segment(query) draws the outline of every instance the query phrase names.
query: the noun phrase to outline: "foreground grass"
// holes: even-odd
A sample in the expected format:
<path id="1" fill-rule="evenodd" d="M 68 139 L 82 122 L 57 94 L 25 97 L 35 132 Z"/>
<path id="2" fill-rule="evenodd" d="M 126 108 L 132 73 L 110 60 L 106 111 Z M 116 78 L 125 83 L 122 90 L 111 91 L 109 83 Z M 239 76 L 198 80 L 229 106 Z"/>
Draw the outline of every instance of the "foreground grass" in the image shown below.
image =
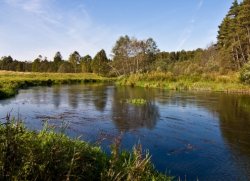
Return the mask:
<path id="1" fill-rule="evenodd" d="M 170 73 L 150 72 L 152 73 L 139 74 L 135 74 L 125 77 L 121 77 L 117 82 L 118 85 L 124 85 L 144 87 L 153 88 L 161 88 L 171 90 L 186 90 L 209 91 L 220 91 L 229 92 L 246 93 L 250 93 L 250 85 L 242 84 L 239 80 L 239 75 L 236 73 L 228 75 L 209 74 L 195 75 L 189 75 L 175 76 Z"/>
<path id="2" fill-rule="evenodd" d="M 62 73 L 23 73 L 4 71 L 0 71 L 0 99 L 7 98 L 12 96 L 18 93 L 18 89 L 23 88 L 25 88 L 31 86 L 51 85 L 58 84 L 67 84 L 80 83 L 97 82 L 101 82 L 112 81 L 112 79 L 99 76 L 95 74 L 87 73 L 81 73 L 77 74 L 73 73 L 72 74 Z"/>
<path id="3" fill-rule="evenodd" d="M 133 180 L 137 181 L 158 180 L 170 180 L 173 179 L 156 171 L 151 164 L 149 154 L 144 154 L 139 146 L 135 147 L 131 153 L 124 151 L 120 153 L 118 144 L 113 144 L 111 155 L 109 156 L 103 152 L 100 148 L 79 140 L 70 138 L 61 133 L 56 133 L 50 130 L 46 129 L 39 132 L 30 131 L 25 129 L 23 125 L 17 122 L 11 121 L 8 119 L 6 124 L 0 124 L 0 180 L 83 180 L 113 180 L 117 181 L 122 180 Z"/>

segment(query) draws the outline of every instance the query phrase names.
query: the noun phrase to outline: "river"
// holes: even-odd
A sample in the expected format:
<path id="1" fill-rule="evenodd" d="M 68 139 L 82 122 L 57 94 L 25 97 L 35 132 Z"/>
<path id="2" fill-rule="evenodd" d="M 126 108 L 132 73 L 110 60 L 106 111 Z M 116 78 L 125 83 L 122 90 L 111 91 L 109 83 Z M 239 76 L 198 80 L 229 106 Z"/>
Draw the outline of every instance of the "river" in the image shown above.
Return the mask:
<path id="1" fill-rule="evenodd" d="M 4 118 L 8 113 L 23 120 L 28 129 L 41 130 L 45 121 L 63 131 L 71 137 L 79 137 L 88 142 L 100 144 L 106 152 L 109 152 L 109 146 L 116 137 L 121 138 L 121 149 L 131 150 L 135 144 L 141 144 L 144 150 L 148 150 L 152 156 L 152 161 L 157 169 L 188 180 L 240 180 L 250 180 L 250 95 L 244 95 L 206 92 L 185 92 L 171 91 L 156 89 L 150 89 L 126 87 L 118 87 L 111 85 L 94 84 L 92 85 L 69 85 L 46 87 L 33 87 L 28 89 L 20 90 L 18 96 L 4 100 L 0 100 L 0 118 Z M 127 103 L 126 99 L 132 99 L 134 98 L 142 98 L 147 100 L 146 105 L 134 105 Z"/>

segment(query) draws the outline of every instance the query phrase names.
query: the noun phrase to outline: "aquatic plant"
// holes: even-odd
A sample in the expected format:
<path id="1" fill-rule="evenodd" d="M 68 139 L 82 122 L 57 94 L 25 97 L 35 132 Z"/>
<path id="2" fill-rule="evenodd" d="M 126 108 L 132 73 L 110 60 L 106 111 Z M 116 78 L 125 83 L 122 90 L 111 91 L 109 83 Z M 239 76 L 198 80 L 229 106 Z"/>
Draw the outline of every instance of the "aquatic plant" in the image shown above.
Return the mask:
<path id="1" fill-rule="evenodd" d="M 137 105 L 144 105 L 148 102 L 144 99 L 140 98 L 141 99 L 127 99 L 126 102 L 130 104 Z"/>

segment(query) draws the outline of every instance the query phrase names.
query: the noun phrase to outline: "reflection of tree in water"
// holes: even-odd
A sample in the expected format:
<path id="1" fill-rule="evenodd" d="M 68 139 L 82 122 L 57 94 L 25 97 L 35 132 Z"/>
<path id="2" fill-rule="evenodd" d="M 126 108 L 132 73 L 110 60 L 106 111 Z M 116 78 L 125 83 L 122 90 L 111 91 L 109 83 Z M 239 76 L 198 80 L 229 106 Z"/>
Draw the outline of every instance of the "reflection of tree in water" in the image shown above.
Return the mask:
<path id="1" fill-rule="evenodd" d="M 178 92 L 172 91 L 160 90 L 157 92 L 157 96 L 156 99 L 159 104 L 166 105 L 164 104 L 175 105 L 181 107 L 187 107 L 191 104 L 196 104 L 196 98 L 195 94 L 193 95 L 189 92 Z"/>
<path id="2" fill-rule="evenodd" d="M 0 104 L 1 106 L 5 106 L 11 104 L 11 97 L 10 99 L 6 99 L 0 100 Z"/>
<path id="3" fill-rule="evenodd" d="M 123 87 L 118 87 L 114 92 L 113 97 L 112 114 L 113 112 L 112 118 L 114 123 L 120 131 L 127 131 L 132 129 L 136 129 L 145 127 L 150 129 L 154 128 L 159 117 L 159 112 L 158 107 L 154 104 L 152 99 L 154 94 L 153 91 L 151 92 L 144 89 L 137 88 Z M 126 103 L 125 99 L 132 99 L 134 98 L 142 98 L 147 100 L 149 102 L 146 104 L 141 106 L 137 106 Z"/>
<path id="4" fill-rule="evenodd" d="M 52 101 L 55 108 L 58 108 L 60 106 L 61 100 L 61 93 L 60 95 L 61 91 L 61 87 L 59 86 L 53 86 L 52 89 L 52 93 L 53 91 L 52 96 Z"/>
<path id="5" fill-rule="evenodd" d="M 90 104 L 92 101 L 92 93 L 90 87 L 91 86 L 84 86 L 81 91 L 82 93 L 82 99 L 83 103 L 86 107 L 90 106 Z"/>
<path id="6" fill-rule="evenodd" d="M 220 127 L 223 137 L 228 144 L 238 162 L 237 163 L 246 169 L 246 173 L 250 176 L 250 100 L 249 96 L 239 95 L 222 96 L 219 97 L 219 101 L 217 107 L 217 112 L 219 113 L 220 123 Z"/>
<path id="7" fill-rule="evenodd" d="M 246 175 L 250 175 L 250 95 L 241 95 L 218 93 L 187 93 L 181 94 L 177 93 L 167 98 L 164 103 L 167 104 L 172 104 L 180 106 L 184 106 L 193 105 L 199 107 L 205 108 L 211 112 L 217 113 L 218 117 L 220 121 L 219 123 L 222 136 L 232 152 L 233 155 L 237 164 L 237 165 L 241 165 L 240 167 L 245 169 Z"/>
<path id="8" fill-rule="evenodd" d="M 99 111 L 103 112 L 106 106 L 108 96 L 107 93 L 107 86 L 103 85 L 98 85 L 94 86 L 91 86 L 91 89 L 93 98 L 93 102 L 95 106 L 95 108 Z"/>
<path id="9" fill-rule="evenodd" d="M 71 107 L 75 109 L 78 107 L 79 96 L 80 92 L 78 87 L 73 85 L 74 86 L 68 86 L 68 102 Z"/>
<path id="10" fill-rule="evenodd" d="M 217 113 L 220 120 L 220 127 L 223 137 L 228 143 L 231 148 L 240 153 L 239 155 L 243 154 L 247 156 L 249 160 L 249 167 L 250 165 L 250 97 L 245 95 L 225 94 L 212 94 L 207 97 L 202 97 L 200 96 L 196 97 L 200 100 L 207 100 L 210 97 L 217 97 L 217 101 L 210 101 L 206 104 L 203 103 L 206 101 L 203 101 L 202 106 L 205 107 L 211 111 Z"/>
<path id="11" fill-rule="evenodd" d="M 43 88 L 35 87 L 36 88 L 32 89 L 32 93 L 31 94 L 33 95 L 33 99 L 35 104 L 40 105 L 42 101 L 41 93 L 41 89 Z"/>

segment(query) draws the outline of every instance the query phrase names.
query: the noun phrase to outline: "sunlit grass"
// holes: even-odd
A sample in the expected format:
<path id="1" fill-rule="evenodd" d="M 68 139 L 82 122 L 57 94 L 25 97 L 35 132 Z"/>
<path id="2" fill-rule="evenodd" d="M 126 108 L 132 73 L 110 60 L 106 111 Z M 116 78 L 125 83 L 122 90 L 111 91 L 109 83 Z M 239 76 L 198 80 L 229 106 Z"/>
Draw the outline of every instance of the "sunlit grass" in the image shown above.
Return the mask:
<path id="1" fill-rule="evenodd" d="M 108 78 L 99 76 L 95 74 L 89 73 L 26 73 L 16 72 L 4 71 L 0 71 L 0 99 L 3 98 L 7 98 L 12 96 L 16 94 L 17 93 L 19 88 L 25 88 L 31 86 L 49 85 L 60 84 L 70 84 L 78 83 L 99 82 L 103 82 L 112 81 L 113 79 Z"/>
<path id="2" fill-rule="evenodd" d="M 215 91 L 238 92 L 250 93 L 250 85 L 242 84 L 239 79 L 239 75 L 237 73 L 226 75 L 212 74 L 190 75 L 182 75 L 176 76 L 169 72 L 164 73 L 162 72 L 150 72 L 152 73 L 137 74 L 133 74 L 129 76 L 120 78 L 117 82 L 118 85 L 126 85 L 143 87 L 148 88 L 161 88 L 171 90 L 184 90 Z"/>

